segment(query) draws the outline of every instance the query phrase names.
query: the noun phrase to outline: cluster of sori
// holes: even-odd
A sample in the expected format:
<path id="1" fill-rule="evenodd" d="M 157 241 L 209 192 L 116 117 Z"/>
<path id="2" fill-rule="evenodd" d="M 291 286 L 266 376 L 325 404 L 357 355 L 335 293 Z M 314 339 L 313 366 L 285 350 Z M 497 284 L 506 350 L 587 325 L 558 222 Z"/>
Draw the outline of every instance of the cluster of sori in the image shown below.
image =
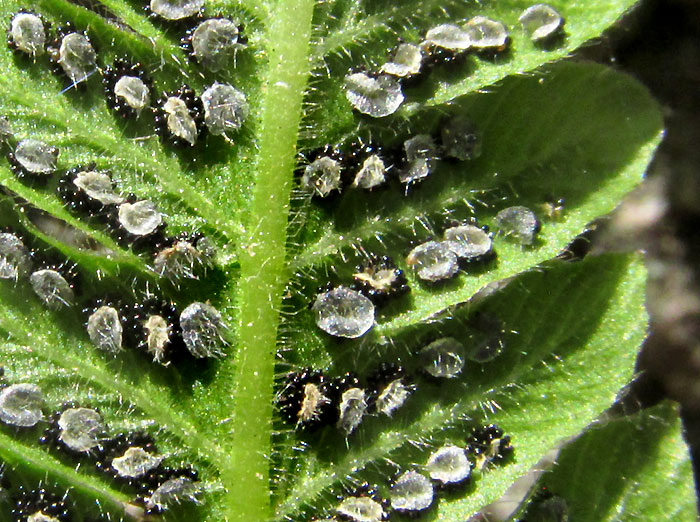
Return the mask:
<path id="1" fill-rule="evenodd" d="M 181 280 L 198 278 L 213 265 L 215 254 L 214 244 L 200 233 L 166 236 L 164 216 L 153 201 L 117 191 L 110 171 L 98 169 L 95 164 L 74 167 L 58 173 L 59 148 L 34 139 L 16 140 L 7 119 L 0 121 L 0 137 L 13 170 L 18 177 L 45 184 L 58 172 L 57 193 L 69 209 L 88 218 L 95 224 L 101 224 L 122 245 L 149 257 L 149 265 L 157 275 L 177 285 Z M 117 353 L 125 346 L 145 349 L 157 363 L 167 364 L 182 346 L 196 358 L 221 356 L 223 322 L 219 313 L 208 303 L 193 302 L 179 313 L 173 304 L 149 295 L 145 302 L 111 301 L 105 298 L 93 302 L 86 310 L 88 336 L 98 348 L 108 353 Z M 36 249 L 29 249 L 19 235 L 9 231 L 0 235 L 0 278 L 17 281 L 27 276 L 35 292 L 48 307 L 55 309 L 74 306 L 80 297 L 76 292 L 76 274 L 63 263 L 45 262 Z M 234 109 L 235 117 L 225 112 L 228 86 L 214 84 L 199 102 L 186 87 L 164 100 L 156 119 L 171 131 L 173 141 L 184 137 L 192 144 L 189 118 L 205 121 L 213 134 L 222 134 L 240 125 L 247 111 L 243 95 L 231 87 L 238 102 Z M 150 98 L 150 83 L 139 66 L 118 60 L 113 67 L 105 69 L 103 77 L 111 105 L 123 116 L 137 116 Z M 95 65 L 94 52 L 86 35 L 76 32 L 62 32 L 60 40 L 57 63 L 74 83 L 85 80 Z M 51 47 L 46 44 L 47 28 L 39 15 L 24 10 L 13 16 L 8 33 L 10 46 L 35 57 Z M 203 104 L 204 108 L 195 115 L 181 110 L 184 105 Z M 192 43 L 199 41 L 191 35 Z"/>
<path id="2" fill-rule="evenodd" d="M 470 52 L 490 56 L 503 52 L 510 46 L 509 32 L 503 23 L 483 16 L 476 16 L 462 25 L 442 24 L 428 30 L 420 43 L 403 42 L 398 45 L 389 61 L 383 64 L 378 71 L 350 73 L 345 79 L 346 97 L 354 109 L 361 113 L 377 118 L 395 113 L 405 100 L 402 83 L 414 81 L 436 65 L 463 60 Z M 537 4 L 528 8 L 521 14 L 519 21 L 532 40 L 538 44 L 547 44 L 558 38 L 563 32 L 564 19 L 554 8 L 545 4 Z"/>
<path id="3" fill-rule="evenodd" d="M 481 364 L 489 362 L 502 353 L 505 345 L 503 326 L 497 318 L 481 315 L 470 338 L 469 349 L 461 342 L 453 337 L 441 337 L 423 345 L 408 362 L 415 371 L 410 371 L 393 363 L 383 363 L 363 381 L 356 375 L 349 373 L 337 378 L 329 378 L 320 371 L 307 368 L 288 374 L 278 395 L 277 403 L 282 417 L 297 429 L 309 432 L 327 426 L 334 426 L 346 437 L 351 435 L 360 425 L 366 416 L 381 415 L 392 417 L 420 387 L 420 378 L 435 383 L 457 378 L 463 371 L 467 361 Z"/>
<path id="4" fill-rule="evenodd" d="M 196 500 L 198 473 L 190 467 L 171 467 L 164 464 L 164 456 L 159 454 L 153 439 L 148 435 L 140 432 L 109 436 L 108 428 L 98 410 L 67 404 L 48 418 L 44 419 L 45 395 L 37 385 L 28 383 L 6 385 L 0 392 L 0 422 L 25 430 L 49 422 L 40 438 L 39 443 L 79 461 L 83 465 L 90 463 L 95 469 L 132 488 L 138 496 L 135 502 L 142 504 L 148 513 L 158 513 L 164 511 L 169 505 L 185 500 Z M 17 499 L 15 513 L 18 521 L 42 522 L 72 520 L 66 511 L 65 504 L 43 490 L 28 493 L 20 492 Z"/>
<path id="5" fill-rule="evenodd" d="M 444 119 L 440 126 L 441 130 L 438 135 L 419 134 L 405 140 L 400 147 L 388 148 L 369 142 L 358 140 L 346 146 L 326 146 L 309 154 L 309 160 L 301 170 L 301 186 L 303 190 L 318 198 L 327 198 L 332 195 L 341 193 L 346 187 L 371 190 L 384 185 L 391 179 L 397 179 L 407 193 L 409 187 L 428 178 L 436 169 L 440 160 L 463 161 L 474 159 L 480 155 L 481 143 L 478 131 L 469 118 L 460 115 L 456 115 Z"/>
<path id="6" fill-rule="evenodd" d="M 108 105 L 117 114 L 125 118 L 137 118 L 145 112 L 153 112 L 156 129 L 163 138 L 177 146 L 195 146 L 205 131 L 229 139 L 231 134 L 239 130 L 249 113 L 249 108 L 245 95 L 230 84 L 215 82 L 199 96 L 186 84 L 175 92 L 163 93 L 153 105 L 153 84 L 143 66 L 128 59 L 118 59 L 111 65 L 102 68 L 98 66 L 98 56 L 87 34 L 76 29 L 69 23 L 53 32 L 41 15 L 29 10 L 23 10 L 13 15 L 8 30 L 8 43 L 11 48 L 36 60 L 46 53 L 53 64 L 56 72 L 65 75 L 71 86 L 80 87 L 85 85 L 89 77 L 96 72 L 101 73 Z M 192 60 L 208 71 L 217 72 L 236 60 L 234 54 L 247 45 L 240 26 L 228 18 L 212 18 L 201 21 L 182 38 L 182 45 Z M 186 2 L 162 0 L 151 0 L 150 7 L 151 11 L 166 21 L 185 20 L 200 15 L 203 1 Z M 46 162 L 55 163 L 55 158 L 39 161 L 33 174 L 50 174 L 51 168 Z M 53 147 L 32 142 L 33 149 L 41 148 L 42 158 L 52 151 Z"/>
<path id="7" fill-rule="evenodd" d="M 211 304 L 195 301 L 179 312 L 173 303 L 159 301 L 152 298 L 137 302 L 112 302 L 108 300 L 97 300 L 84 309 L 88 336 L 98 349 L 106 353 L 115 354 L 122 350 L 124 346 L 146 350 L 156 363 L 168 365 L 173 355 L 187 353 L 197 358 L 224 356 L 221 346 L 226 343 L 222 335 L 226 327 L 219 312 Z M 23 239 L 17 233 L 6 231 L 0 234 L 0 278 L 17 282 L 27 278 L 34 292 L 47 307 L 56 310 L 75 307 L 80 296 L 78 274 L 66 263 L 53 263 L 41 255 L 38 250 L 28 248 Z"/>
<path id="8" fill-rule="evenodd" d="M 411 250 L 406 258 L 406 264 L 415 270 L 417 277 L 428 284 L 441 282 L 455 277 L 461 270 L 481 266 L 496 258 L 493 235 L 486 226 L 481 226 L 475 222 L 461 223 L 453 222 L 443 229 L 441 240 L 432 239 L 422 243 Z M 494 218 L 493 224 L 499 234 L 516 243 L 525 247 L 533 246 L 541 227 L 540 221 L 532 210 L 524 206 L 513 206 L 500 210 Z"/>
<path id="9" fill-rule="evenodd" d="M 335 513 L 340 519 L 355 522 L 380 522 L 391 519 L 392 512 L 404 515 L 413 516 L 419 515 L 435 505 L 438 496 L 444 492 L 455 492 L 464 489 L 474 478 L 473 470 L 484 471 L 489 467 L 505 462 L 514 451 L 509 438 L 497 425 L 491 424 L 481 427 L 475 428 L 466 443 L 456 444 L 449 442 L 434 450 L 428 457 L 424 465 L 419 468 L 400 472 L 391 482 L 389 488 L 389 499 L 381 498 L 377 487 L 370 487 L 366 484 L 339 498 L 340 502 L 335 508 Z M 322 518 L 313 519 L 319 522 L 333 522 L 337 519 L 330 514 Z"/>
<path id="10" fill-rule="evenodd" d="M 350 286 L 340 286 L 325 285 L 319 292 L 310 307 L 315 314 L 317 326 L 326 332 L 335 336 L 349 338 L 356 338 L 361 336 L 373 326 L 375 317 L 375 307 L 385 305 L 391 300 L 411 292 L 406 277 L 389 256 L 369 256 L 364 264 L 357 266 Z"/>
<path id="11" fill-rule="evenodd" d="M 391 417 L 395 411 L 402 406 L 415 389 L 408 374 L 402 367 L 392 364 L 383 364 L 367 380 L 367 385 L 363 386 L 355 374 L 349 373 L 337 378 L 328 378 L 320 371 L 307 368 L 287 375 L 285 383 L 278 397 L 278 406 L 281 414 L 285 420 L 299 429 L 312 431 L 332 424 L 346 436 L 351 435 L 361 423 L 366 414 L 381 414 Z"/>
<path id="12" fill-rule="evenodd" d="M 376 307 L 386 304 L 389 300 L 405 294 L 410 290 L 404 272 L 387 256 L 380 257 L 372 256 L 363 266 L 357 267 L 353 284 L 349 286 L 324 287 L 320 290 L 311 306 L 318 327 L 332 336 L 357 339 L 367 333 L 375 324 Z M 460 271 L 485 266 L 496 257 L 494 246 L 494 237 L 489 228 L 473 222 L 449 222 L 443 231 L 441 240 L 432 239 L 415 246 L 405 258 L 406 266 L 413 270 L 418 279 L 427 284 L 433 285 L 456 277 Z M 532 210 L 522 205 L 504 208 L 496 214 L 493 223 L 498 232 L 507 239 L 525 247 L 533 246 L 541 227 L 540 221 Z"/>
<path id="13" fill-rule="evenodd" d="M 103 301 L 92 307 L 86 308 L 88 336 L 96 347 L 105 353 L 116 354 L 125 347 L 143 349 L 152 357 L 154 362 L 167 366 L 174 358 L 187 354 L 197 358 L 223 357 L 222 345 L 226 342 L 222 334 L 226 326 L 219 312 L 210 304 L 202 302 L 193 302 L 179 313 L 173 303 L 150 300 L 145 302 L 122 305 Z"/>
<path id="14" fill-rule="evenodd" d="M 199 233 L 183 234 L 176 236 L 166 236 L 165 231 L 166 223 L 163 215 L 154 202 L 148 199 L 142 199 L 130 194 L 125 197 L 116 192 L 110 172 L 96 169 L 95 164 L 75 167 L 62 174 L 58 181 L 58 193 L 69 209 L 85 215 L 95 224 L 102 222 L 118 243 L 136 252 L 143 253 L 150 257 L 149 262 L 158 276 L 163 277 L 174 283 L 184 279 L 196 279 L 212 266 L 215 255 L 215 248 L 211 240 Z"/>
<path id="15" fill-rule="evenodd" d="M 149 261 L 157 275 L 176 283 L 182 279 L 195 279 L 212 265 L 215 252 L 214 245 L 209 239 L 198 233 L 169 236 L 165 235 L 166 222 L 162 213 L 152 200 L 139 198 L 133 194 L 123 195 L 118 192 L 109 171 L 97 169 L 94 163 L 86 166 L 77 166 L 61 173 L 57 182 L 57 193 L 69 209 L 90 219 L 95 224 L 102 223 L 118 243 L 135 251 L 152 256 Z M 57 172 L 58 148 L 33 139 L 23 139 L 7 154 L 12 170 L 20 177 L 25 177 L 45 182 Z M 12 136 L 9 126 L 6 134 Z"/>

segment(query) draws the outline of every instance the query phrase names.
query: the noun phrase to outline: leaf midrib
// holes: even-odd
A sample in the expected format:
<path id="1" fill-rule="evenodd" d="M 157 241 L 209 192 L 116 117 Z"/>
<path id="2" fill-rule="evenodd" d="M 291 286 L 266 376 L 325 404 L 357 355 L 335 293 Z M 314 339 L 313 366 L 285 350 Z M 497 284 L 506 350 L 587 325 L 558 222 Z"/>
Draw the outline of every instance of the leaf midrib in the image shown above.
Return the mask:
<path id="1" fill-rule="evenodd" d="M 241 274 L 237 297 L 239 303 L 238 334 L 236 356 L 223 364 L 220 372 L 222 380 L 233 379 L 227 383 L 232 392 L 223 399 L 232 413 L 229 435 L 221 443 L 230 458 L 221 466 L 221 480 L 227 491 L 224 515 L 228 521 L 266 520 L 271 519 L 269 471 L 270 464 L 274 368 L 282 293 L 287 281 L 287 256 L 286 249 L 289 206 L 302 104 L 310 70 L 309 53 L 314 0 L 283 0 L 271 10 L 271 17 L 266 25 L 269 63 L 262 99 L 258 162 L 246 236 L 241 247 Z"/>

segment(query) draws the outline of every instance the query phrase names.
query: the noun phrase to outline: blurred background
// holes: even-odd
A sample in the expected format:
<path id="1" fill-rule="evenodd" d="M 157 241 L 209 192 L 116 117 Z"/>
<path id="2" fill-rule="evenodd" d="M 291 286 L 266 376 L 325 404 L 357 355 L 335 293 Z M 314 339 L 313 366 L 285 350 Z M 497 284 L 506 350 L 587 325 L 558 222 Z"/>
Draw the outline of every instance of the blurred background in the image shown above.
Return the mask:
<path id="1" fill-rule="evenodd" d="M 638 361 L 638 369 L 643 373 L 621 406 L 626 409 L 649 406 L 667 397 L 680 402 L 687 440 L 691 448 L 697 485 L 700 457 L 700 2 L 696 0 L 644 0 L 599 42 L 583 50 L 581 56 L 608 64 L 634 76 L 648 87 L 661 105 L 665 117 L 666 135 L 649 170 L 644 185 L 624 203 L 598 237 L 594 248 L 607 249 L 612 245 L 645 249 L 649 271 L 647 304 L 651 319 L 651 332 Z"/>

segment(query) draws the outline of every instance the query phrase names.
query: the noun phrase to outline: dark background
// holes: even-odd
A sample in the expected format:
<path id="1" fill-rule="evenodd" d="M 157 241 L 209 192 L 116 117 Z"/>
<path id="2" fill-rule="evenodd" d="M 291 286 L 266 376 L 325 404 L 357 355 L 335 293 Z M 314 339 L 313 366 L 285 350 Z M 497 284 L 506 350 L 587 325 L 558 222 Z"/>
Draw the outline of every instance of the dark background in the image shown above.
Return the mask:
<path id="1" fill-rule="evenodd" d="M 686 438 L 690 446 L 697 487 L 700 468 L 700 0 L 645 0 L 598 42 L 577 53 L 579 57 L 605 63 L 632 75 L 646 85 L 662 106 L 666 129 L 666 135 L 647 174 L 647 178 L 640 190 L 628 200 L 598 239 L 604 244 L 620 244 L 645 249 L 649 274 L 647 305 L 651 320 L 651 331 L 638 360 L 638 369 L 642 372 L 629 395 L 617 406 L 628 411 L 651 405 L 667 397 L 680 402 Z"/>

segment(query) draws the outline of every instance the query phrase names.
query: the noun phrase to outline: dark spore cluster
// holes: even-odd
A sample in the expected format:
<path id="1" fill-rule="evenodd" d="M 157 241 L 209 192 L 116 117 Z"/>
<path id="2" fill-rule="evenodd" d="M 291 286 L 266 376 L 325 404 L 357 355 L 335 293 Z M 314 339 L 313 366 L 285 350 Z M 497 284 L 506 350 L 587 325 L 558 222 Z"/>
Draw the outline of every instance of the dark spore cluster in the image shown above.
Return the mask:
<path id="1" fill-rule="evenodd" d="M 121 476 L 112 464 L 114 459 L 121 457 L 129 448 L 136 447 L 142 448 L 146 452 L 152 454 L 157 454 L 157 447 L 153 437 L 146 433 L 138 431 L 136 432 L 119 434 L 102 442 L 96 455 L 95 460 L 95 466 L 97 470 L 108 474 L 117 480 L 124 481 L 132 486 L 136 484 L 132 478 Z"/>
<path id="2" fill-rule="evenodd" d="M 71 522 L 73 518 L 67 502 L 67 497 L 57 495 L 42 487 L 32 490 L 28 490 L 20 486 L 14 498 L 14 506 L 12 510 L 12 515 L 15 521 L 20 522 L 26 522 L 29 518 L 38 513 L 42 513 L 61 522 Z"/>
<path id="3" fill-rule="evenodd" d="M 170 93 L 163 93 L 157 102 L 154 111 L 154 118 L 156 131 L 163 139 L 178 147 L 194 146 L 203 135 L 206 130 L 204 123 L 204 109 L 202 101 L 188 85 L 183 85 L 177 90 Z"/>
<path id="4" fill-rule="evenodd" d="M 98 171 L 94 162 L 86 166 L 76 166 L 66 171 L 60 176 L 57 186 L 57 192 L 59 196 L 71 211 L 89 216 L 104 222 L 117 203 L 124 199 L 118 195 L 111 177 L 111 173 Z"/>
<path id="5" fill-rule="evenodd" d="M 151 252 L 166 241 L 165 229 L 167 225 L 162 215 L 153 202 L 149 200 L 144 200 L 133 194 L 127 194 L 124 203 L 117 205 L 110 206 L 107 216 L 107 226 L 113 238 L 121 245 L 137 252 Z"/>
<path id="6" fill-rule="evenodd" d="M 141 303 L 124 304 L 120 309 L 124 330 L 124 342 L 126 346 L 146 351 L 154 361 L 165 365 L 184 358 L 190 359 L 182 337 L 182 331 L 179 321 L 180 314 L 175 304 L 167 301 L 148 300 Z"/>
<path id="7" fill-rule="evenodd" d="M 87 31 L 77 28 L 69 20 L 52 33 L 41 15 L 31 10 L 23 9 L 13 14 L 8 24 L 7 35 L 8 46 L 17 53 L 30 56 L 34 62 L 46 54 L 52 70 L 67 80 L 65 91 L 72 89 L 87 90 L 88 80 L 94 73 L 101 76 L 107 105 L 118 116 L 132 120 L 144 113 L 153 113 L 156 127 L 166 141 L 176 146 L 194 146 L 196 141 L 204 135 L 207 125 L 212 126 L 214 135 L 227 134 L 238 130 L 249 113 L 244 94 L 228 84 L 218 84 L 217 96 L 226 98 L 236 106 L 223 108 L 217 105 L 207 109 L 191 88 L 184 86 L 174 93 L 164 93 L 154 108 L 154 85 L 144 65 L 127 56 L 116 59 L 112 65 L 100 65 L 99 55 Z M 188 47 L 191 57 L 210 73 L 235 65 L 235 54 L 247 46 L 247 39 L 243 33 L 243 26 L 232 19 L 216 17 L 208 19 L 202 19 L 204 0 L 190 0 L 186 2 L 163 0 L 150 0 L 148 8 L 158 18 L 182 34 L 185 30 L 184 21 L 190 25 L 194 19 L 204 20 L 181 37 L 184 47 Z M 28 174 L 20 168 L 17 175 Z M 207 117 L 205 126 L 205 114 L 211 112 Z"/>
<path id="8" fill-rule="evenodd" d="M 153 89 L 152 81 L 142 65 L 138 62 L 134 63 L 125 58 L 115 59 L 114 65 L 104 67 L 102 79 L 107 105 L 118 115 L 125 118 L 137 118 L 143 110 L 150 108 Z"/>
<path id="9" fill-rule="evenodd" d="M 468 58 L 469 54 L 463 51 L 443 48 L 433 44 L 429 44 L 423 48 L 423 60 L 420 72 L 412 77 L 415 84 L 419 80 L 424 80 L 431 71 L 436 68 L 448 65 L 455 67 L 463 66 Z"/>
<path id="10" fill-rule="evenodd" d="M 387 255 L 369 259 L 362 265 L 356 267 L 356 271 L 353 275 L 354 282 L 352 288 L 359 291 L 373 302 L 376 306 L 382 306 L 390 300 L 404 295 L 411 292 L 404 271 L 397 267 L 392 258 Z"/>
<path id="11" fill-rule="evenodd" d="M 277 404 L 282 418 L 289 424 L 298 429 L 313 431 L 326 426 L 334 425 L 348 436 L 357 428 L 368 410 L 389 415 L 396 409 L 400 407 L 407 398 L 407 394 L 394 399 L 392 409 L 377 411 L 377 400 L 386 389 L 387 385 L 396 380 L 411 380 L 404 369 L 391 363 L 385 363 L 375 370 L 367 380 L 366 385 L 354 372 L 347 372 L 341 376 L 333 378 L 326 377 L 321 371 L 307 368 L 288 374 L 278 395 Z M 353 417 L 352 421 L 344 416 Z M 350 397 L 345 395 L 350 391 Z"/>
<path id="12" fill-rule="evenodd" d="M 489 464 L 500 464 L 510 458 L 514 451 L 514 449 L 511 444 L 511 437 L 505 434 L 503 430 L 497 424 L 490 424 L 475 429 L 468 440 L 468 447 L 469 451 L 475 458 L 479 467 L 484 467 Z"/>
<path id="13" fill-rule="evenodd" d="M 94 448 L 89 451 L 75 451 L 61 441 L 61 430 L 59 420 L 65 411 L 76 406 L 68 402 L 61 409 L 50 416 L 48 426 L 39 440 L 40 444 L 52 450 L 57 449 L 72 459 L 93 465 L 97 471 L 134 490 L 137 496 L 137 501 L 144 503 L 164 484 L 170 479 L 183 478 L 196 483 L 199 479 L 199 473 L 191 467 L 175 467 L 164 464 L 162 457 L 158 455 L 158 448 L 152 436 L 140 431 L 119 434 L 111 437 L 101 434 Z M 134 469 L 130 469 L 130 473 L 124 474 L 124 468 L 115 464 L 116 459 L 124 459 L 130 450 L 138 452 Z M 22 498 L 25 505 L 29 506 L 25 512 L 40 504 L 36 492 L 32 497 Z M 162 512 L 164 508 L 156 506 L 149 511 L 155 513 Z M 143 458 L 147 458 L 152 461 L 143 467 Z M 50 496 L 46 499 L 63 506 Z M 144 469 L 136 469 L 141 465 Z"/>
<path id="14" fill-rule="evenodd" d="M 310 431 L 332 423 L 334 419 L 331 402 L 328 398 L 330 382 L 320 371 L 306 368 L 297 372 L 291 373 L 287 376 L 284 386 L 278 398 L 278 406 L 281 416 L 290 424 Z"/>
<path id="15" fill-rule="evenodd" d="M 467 161 L 477 158 L 481 153 L 481 136 L 473 122 L 465 116 L 453 115 L 444 118 L 439 126 L 440 130 L 433 135 L 421 134 L 410 136 L 398 144 L 382 145 L 370 140 L 357 139 L 347 144 L 327 144 L 307 154 L 305 160 L 297 170 L 302 188 L 316 198 L 324 199 L 343 193 L 347 188 L 373 190 L 388 186 L 390 181 L 395 180 L 406 195 L 410 187 L 424 181 L 432 175 L 438 167 L 440 161 Z"/>

